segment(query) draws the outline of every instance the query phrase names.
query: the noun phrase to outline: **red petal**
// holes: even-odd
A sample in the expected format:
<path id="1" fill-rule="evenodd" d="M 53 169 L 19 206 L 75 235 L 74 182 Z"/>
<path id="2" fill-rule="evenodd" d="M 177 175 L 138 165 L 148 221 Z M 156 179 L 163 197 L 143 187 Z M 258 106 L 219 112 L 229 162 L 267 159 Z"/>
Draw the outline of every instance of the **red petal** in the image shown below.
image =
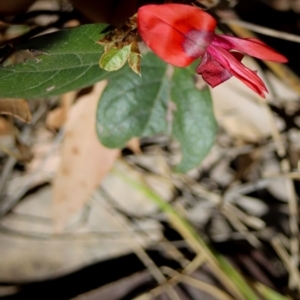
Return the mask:
<path id="1" fill-rule="evenodd" d="M 216 22 L 212 16 L 201 10 L 195 7 L 187 5 L 170 3 L 161 5 L 150 5 L 142 6 L 138 11 L 138 31 L 144 41 L 152 51 L 165 61 L 176 66 L 184 67 L 190 64 L 197 58 L 204 54 L 208 45 L 210 44 L 214 36 L 214 30 L 216 26 Z"/>
<path id="2" fill-rule="evenodd" d="M 258 76 L 256 72 L 251 70 L 246 67 L 230 52 L 222 48 L 211 45 L 208 49 L 208 53 L 216 60 L 227 70 L 234 76 L 240 80 L 246 85 L 254 91 L 264 98 L 265 97 L 264 92 L 268 92 L 266 87 L 264 83 Z"/>
<path id="3" fill-rule="evenodd" d="M 251 38 L 239 38 L 231 36 L 225 35 L 216 35 L 212 43 L 214 45 L 222 48 L 228 50 L 236 50 L 253 57 L 265 60 L 274 61 L 283 63 L 288 61 L 286 57 L 277 52 L 273 49 L 261 41 L 257 39 Z"/>
<path id="4" fill-rule="evenodd" d="M 202 75 L 203 80 L 207 83 L 212 87 L 214 87 L 231 78 L 232 74 L 227 70 L 216 60 L 212 58 L 210 54 L 207 53 L 202 57 L 200 65 L 196 68 L 196 72 L 201 75 Z"/>
<path id="5" fill-rule="evenodd" d="M 208 53 L 207 53 L 202 57 L 200 65 L 196 68 L 196 72 L 202 76 L 205 82 L 207 82 L 211 87 L 215 87 L 220 84 L 231 78 L 232 76 L 231 72 L 223 67 L 223 66 Z M 240 61 L 242 60 L 243 56 L 242 54 L 235 52 L 237 53 L 231 53 Z"/>

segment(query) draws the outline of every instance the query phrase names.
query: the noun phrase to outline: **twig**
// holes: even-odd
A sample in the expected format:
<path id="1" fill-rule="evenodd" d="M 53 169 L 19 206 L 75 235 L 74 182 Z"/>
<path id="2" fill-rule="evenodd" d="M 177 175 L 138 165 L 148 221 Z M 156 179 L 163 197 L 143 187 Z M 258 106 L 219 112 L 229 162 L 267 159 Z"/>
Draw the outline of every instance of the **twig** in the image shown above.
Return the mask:
<path id="1" fill-rule="evenodd" d="M 38 168 L 35 173 L 31 174 L 28 179 L 26 183 L 12 196 L 4 201 L 3 202 L 0 208 L 0 218 L 2 217 L 11 210 L 26 193 L 30 187 L 32 183 L 38 177 L 40 169 L 41 170 L 42 169 L 50 155 L 52 154 L 52 152 L 62 139 L 63 135 L 62 133 L 59 133 L 56 138 L 55 140 L 55 144 L 50 150 L 45 157 Z"/>
<path id="2" fill-rule="evenodd" d="M 293 34 L 276 30 L 258 25 L 240 20 L 236 19 L 223 19 L 219 22 L 230 25 L 237 25 L 244 28 L 252 31 L 258 33 L 265 35 L 290 41 L 300 43 L 300 36 Z"/>
<path id="3" fill-rule="evenodd" d="M 187 275 L 181 274 L 172 269 L 168 267 L 163 267 L 164 272 L 170 275 L 176 277 L 174 276 L 178 277 L 178 281 L 179 280 L 211 295 L 217 299 L 220 300 L 233 300 L 233 298 L 215 286 L 211 284 L 204 282 L 200 280 Z"/>
<path id="4" fill-rule="evenodd" d="M 286 174 L 280 173 L 264 173 L 264 177 L 267 178 L 287 178 L 295 180 L 300 180 L 300 172 L 290 172 L 288 173 L 284 173 Z"/>
<path id="5" fill-rule="evenodd" d="M 199 266 L 205 263 L 206 259 L 204 255 L 200 254 L 199 254 L 182 270 L 182 274 L 186 274 L 188 275 L 195 271 L 195 270 L 199 268 Z M 134 299 L 135 300 L 153 299 L 153 298 L 158 296 L 165 291 L 163 285 L 160 286 L 156 287 L 146 293 L 145 293 Z M 172 286 L 173 286 L 177 285 L 180 281 L 180 280 L 179 276 L 175 275 L 175 276 L 171 278 L 166 282 Z"/>
<path id="6" fill-rule="evenodd" d="M 74 235 L 74 232 L 67 232 L 56 234 L 44 232 L 24 231 L 17 230 L 7 227 L 0 223 L 0 232 L 7 235 L 25 239 L 30 240 L 52 241 L 63 240 L 67 240 L 71 241 L 78 240 L 97 239 L 106 240 L 122 242 L 127 245 L 132 240 L 124 237 L 124 231 L 107 231 L 99 232 L 95 231 L 81 232 L 76 232 Z M 132 234 L 138 234 L 143 233 L 143 230 L 137 229 L 133 229 L 135 230 L 131 230 Z M 52 223 L 51 226 L 49 224 L 49 232 L 52 228 Z M 152 229 L 147 229 L 147 232 L 151 232 Z M 153 229 L 153 233 L 154 232 L 157 232 L 157 229 Z"/>
<path id="7" fill-rule="evenodd" d="M 148 269 L 149 271 L 159 284 L 163 284 L 167 282 L 167 280 L 163 274 L 153 261 L 148 255 L 145 251 L 136 237 L 131 231 L 126 222 L 118 215 L 114 213 L 112 208 L 108 202 L 101 202 L 96 198 L 98 204 L 100 204 L 110 215 L 112 220 L 119 229 L 123 231 L 123 233 L 127 236 L 130 241 L 129 245 L 133 251 L 139 258 Z M 172 288 L 168 283 L 166 287 L 166 292 L 170 299 L 175 300 L 180 300 L 180 299 L 176 292 Z M 105 193 L 103 189 L 101 193 Z"/>
<path id="8" fill-rule="evenodd" d="M 298 270 L 296 270 L 294 265 L 290 258 L 288 253 L 282 244 L 278 236 L 276 236 L 271 239 L 271 243 L 276 252 L 283 262 L 286 267 L 286 268 L 290 274 L 290 278 L 293 278 L 294 282 L 298 289 L 299 291 L 300 279 L 300 278 Z"/>
<path id="9" fill-rule="evenodd" d="M 286 177 L 284 181 L 285 183 L 289 200 L 288 204 L 289 208 L 289 222 L 291 234 L 290 244 L 291 256 L 291 264 L 293 271 L 289 279 L 289 288 L 297 288 L 300 292 L 300 283 L 297 279 L 299 276 L 299 272 L 298 268 L 299 264 L 299 241 L 298 214 L 297 199 L 292 180 Z M 282 158 L 280 165 L 283 173 L 290 173 L 290 162 L 285 158 L 286 154 L 286 150 L 281 136 L 270 108 L 266 102 L 259 99 L 259 102 L 264 108 L 269 121 L 272 136 L 275 142 L 276 150 L 279 157 Z M 300 82 L 299 78 L 285 67 L 281 65 L 271 62 L 265 62 L 270 69 L 283 79 L 287 79 L 291 85 L 296 91 L 300 92 L 299 84 Z M 256 37 L 253 33 L 244 28 L 235 24 L 228 24 L 231 29 L 239 36 Z"/>
<path id="10" fill-rule="evenodd" d="M 123 173 L 116 170 L 112 170 L 120 177 L 148 197 L 162 209 L 168 215 L 170 222 L 182 236 L 196 253 L 204 256 L 211 269 L 218 278 L 228 289 L 235 297 L 235 299 L 245 299 L 245 290 L 247 290 L 247 299 L 257 299 L 253 292 L 245 282 L 243 278 L 236 273 L 236 272 L 225 259 L 220 256 L 216 257 L 209 248 L 186 220 L 184 220 L 176 210 L 167 203 L 150 188 L 147 185 L 142 175 L 143 174 L 138 174 L 140 178 L 137 180 L 132 179 Z M 239 287 L 223 270 L 224 267 L 230 270 L 234 276 L 238 277 L 243 287 L 243 293 L 239 288 Z M 221 259 L 223 263 L 219 263 Z M 131 166 L 127 165 L 130 169 Z"/>
<path id="11" fill-rule="evenodd" d="M 237 231 L 243 234 L 244 234 L 245 239 L 247 239 L 250 244 L 257 248 L 261 246 L 261 242 L 250 232 L 249 231 L 247 227 L 238 219 L 236 215 L 229 212 L 230 211 L 223 210 L 223 213 L 228 220 Z"/>
<path id="12" fill-rule="evenodd" d="M 288 200 L 289 214 L 289 222 L 291 234 L 290 243 L 291 258 L 291 262 L 295 269 L 290 276 L 289 285 L 290 288 L 297 288 L 300 292 L 300 282 L 296 280 L 295 275 L 293 274 L 297 273 L 299 278 L 299 272 L 298 268 L 299 262 L 299 255 L 298 257 L 299 249 L 299 242 L 298 238 L 299 234 L 298 221 L 298 210 L 297 199 L 295 190 L 292 179 L 286 177 L 284 180 L 284 184 L 285 183 L 289 201 Z M 274 117 L 267 103 L 260 101 L 261 105 L 263 105 L 266 111 L 269 121 L 273 138 L 275 142 L 277 152 L 279 157 L 283 158 L 280 163 L 280 166 L 283 173 L 290 173 L 290 164 L 286 157 L 286 150 L 282 138 L 276 125 Z"/>
<path id="13" fill-rule="evenodd" d="M 9 157 L 4 166 L 3 171 L 1 174 L 0 179 L 0 199 L 4 198 L 5 189 L 8 178 L 15 165 L 17 161 L 15 157 Z M 34 126 L 46 112 L 48 108 L 46 105 L 41 105 L 38 110 L 34 113 L 31 124 L 30 125 L 26 125 L 21 134 L 20 137 L 21 140 L 26 139 L 27 136 L 31 133 L 32 129 Z M 9 210 L 13 208 L 13 207 L 26 192 L 28 190 L 26 189 L 25 193 L 19 194 L 16 193 L 14 197 L 10 199 L 5 199 L 5 198 L 1 201 L 0 212 L 0 218 L 6 214 Z"/>

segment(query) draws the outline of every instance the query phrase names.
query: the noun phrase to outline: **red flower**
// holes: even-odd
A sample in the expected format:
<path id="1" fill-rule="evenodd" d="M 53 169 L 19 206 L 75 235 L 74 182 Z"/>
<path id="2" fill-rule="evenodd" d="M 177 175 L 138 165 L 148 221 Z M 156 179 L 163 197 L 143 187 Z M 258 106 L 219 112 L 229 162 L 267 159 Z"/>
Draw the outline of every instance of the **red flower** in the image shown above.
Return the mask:
<path id="1" fill-rule="evenodd" d="M 261 59 L 279 62 L 287 62 L 286 58 L 262 42 L 256 39 L 244 39 L 226 35 L 218 35 L 214 33 L 216 26 L 216 22 L 214 18 L 207 13 L 195 7 L 182 4 L 164 4 L 162 5 L 148 5 L 141 7 L 138 11 L 138 31 L 141 36 L 150 49 L 166 62 L 179 67 L 185 67 L 189 65 L 197 58 L 202 57 L 202 60 L 196 70 L 210 86 L 214 87 L 234 76 L 239 79 L 250 88 L 263 97 L 267 89 L 262 80 L 257 76 L 256 72 L 249 69 L 240 62 L 245 54 Z M 232 50 L 238 51 L 240 52 L 232 52 Z"/>

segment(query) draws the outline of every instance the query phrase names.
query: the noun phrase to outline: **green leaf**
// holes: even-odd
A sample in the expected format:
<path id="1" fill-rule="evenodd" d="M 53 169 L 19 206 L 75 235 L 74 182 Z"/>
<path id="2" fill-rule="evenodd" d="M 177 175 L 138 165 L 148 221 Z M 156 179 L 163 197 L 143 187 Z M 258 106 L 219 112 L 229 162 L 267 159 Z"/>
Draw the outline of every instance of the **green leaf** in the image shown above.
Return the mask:
<path id="1" fill-rule="evenodd" d="M 214 142 L 217 128 L 213 112 L 210 94 L 207 88 L 201 91 L 196 88 L 193 80 L 194 68 L 175 68 L 171 85 L 166 73 L 167 65 L 153 54 L 149 53 L 142 58 L 142 76 L 140 77 L 133 73 L 127 66 L 112 75 L 109 83 L 103 93 L 98 106 L 97 115 L 97 132 L 102 143 L 108 147 L 122 147 L 133 137 L 143 137 L 161 133 L 167 134 L 168 128 L 167 119 L 168 103 L 170 99 L 177 105 L 174 114 L 172 128 L 172 136 L 178 140 L 181 145 L 183 158 L 177 170 L 181 172 L 185 172 L 199 164 L 206 155 Z"/>
<path id="2" fill-rule="evenodd" d="M 174 74 L 172 80 L 172 85 L 171 96 L 172 100 L 176 105 L 176 109 L 174 113 L 173 124 L 173 135 L 180 143 L 183 156 L 182 160 L 177 167 L 177 171 L 181 172 L 185 172 L 199 164 L 207 154 L 214 142 L 217 128 L 213 112 L 211 97 L 208 88 L 199 91 L 195 86 L 193 78 L 195 72 L 193 67 L 184 69 L 180 68 L 175 68 Z"/>
<path id="3" fill-rule="evenodd" d="M 111 48 L 101 56 L 101 58 L 99 62 L 99 66 L 105 70 L 108 71 L 115 71 L 123 67 L 127 60 L 128 60 L 131 50 L 131 45 L 128 45 L 120 49 L 116 48 Z"/>
<path id="4" fill-rule="evenodd" d="M 0 97 L 19 98 L 37 98 L 52 95 L 56 95 L 91 85 L 98 81 L 109 76 L 107 72 L 99 68 L 99 58 L 103 52 L 103 47 L 96 42 L 102 37 L 101 32 L 108 26 L 103 24 L 93 24 L 81 26 L 76 28 L 63 30 L 34 38 L 20 45 L 18 49 L 34 49 L 41 54 L 23 63 L 0 68 Z"/>
<path id="5" fill-rule="evenodd" d="M 167 65 L 158 58 L 153 53 L 147 53 L 142 60 L 142 75 L 141 77 L 134 73 L 130 69 L 128 65 L 116 72 L 111 73 L 112 77 L 102 95 L 97 112 L 97 131 L 100 139 L 103 144 L 108 147 L 121 147 L 125 145 L 127 141 L 133 137 L 137 137 L 150 136 L 159 133 L 165 133 L 167 129 L 166 113 L 169 94 L 168 81 L 166 75 Z"/>

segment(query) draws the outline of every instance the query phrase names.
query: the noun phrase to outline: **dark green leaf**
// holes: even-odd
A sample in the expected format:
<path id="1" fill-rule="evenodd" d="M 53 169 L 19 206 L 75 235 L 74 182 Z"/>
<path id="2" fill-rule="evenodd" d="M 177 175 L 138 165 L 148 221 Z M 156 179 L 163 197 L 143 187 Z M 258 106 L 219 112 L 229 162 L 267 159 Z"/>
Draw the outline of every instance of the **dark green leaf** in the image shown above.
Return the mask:
<path id="1" fill-rule="evenodd" d="M 194 67 L 183 69 L 175 68 L 171 86 L 166 73 L 167 65 L 150 52 L 142 58 L 142 77 L 137 76 L 127 66 L 115 73 L 109 82 L 100 100 L 97 113 L 97 129 L 101 142 L 108 147 L 122 147 L 133 137 L 140 137 L 149 136 L 160 133 L 167 133 L 167 108 L 171 93 L 171 99 L 176 105 L 176 109 L 173 115 L 172 134 L 181 144 L 183 158 L 177 170 L 181 172 L 185 172 L 198 165 L 208 152 L 214 141 L 217 128 L 213 112 L 210 94 L 207 88 L 201 91 L 196 88 L 193 79 Z"/>
<path id="2" fill-rule="evenodd" d="M 30 40 L 23 44 L 19 45 L 18 49 L 33 49 L 42 54 L 23 63 L 0 68 L 0 97 L 21 98 L 34 98 L 64 93 L 68 91 L 81 88 L 92 84 L 104 78 L 107 78 L 109 73 L 99 68 L 99 59 L 103 52 L 103 47 L 96 42 L 102 37 L 101 32 L 105 29 L 107 25 L 101 24 L 83 25 L 73 29 L 67 29 L 37 37 Z"/>
<path id="3" fill-rule="evenodd" d="M 127 141 L 133 137 L 150 136 L 159 133 L 165 133 L 167 128 L 166 114 L 169 95 L 169 89 L 166 74 L 167 65 L 154 55 L 149 53 L 142 58 L 142 75 L 141 77 L 136 74 L 127 66 L 120 70 L 112 74 L 112 78 L 104 91 L 100 101 L 97 113 L 97 130 L 101 141 L 105 146 L 112 147 L 121 147 L 125 145 Z"/>
<path id="4" fill-rule="evenodd" d="M 179 142 L 181 146 L 183 157 L 181 162 L 177 167 L 177 171 L 181 172 L 185 172 L 199 164 L 206 155 L 214 142 L 217 128 L 213 112 L 211 97 L 208 89 L 206 88 L 200 91 L 196 88 L 193 80 L 194 68 L 175 68 L 174 74 L 172 80 L 172 89 L 171 94 L 172 100 L 176 105 L 176 111 L 174 112 L 173 127 L 173 135 Z"/>

